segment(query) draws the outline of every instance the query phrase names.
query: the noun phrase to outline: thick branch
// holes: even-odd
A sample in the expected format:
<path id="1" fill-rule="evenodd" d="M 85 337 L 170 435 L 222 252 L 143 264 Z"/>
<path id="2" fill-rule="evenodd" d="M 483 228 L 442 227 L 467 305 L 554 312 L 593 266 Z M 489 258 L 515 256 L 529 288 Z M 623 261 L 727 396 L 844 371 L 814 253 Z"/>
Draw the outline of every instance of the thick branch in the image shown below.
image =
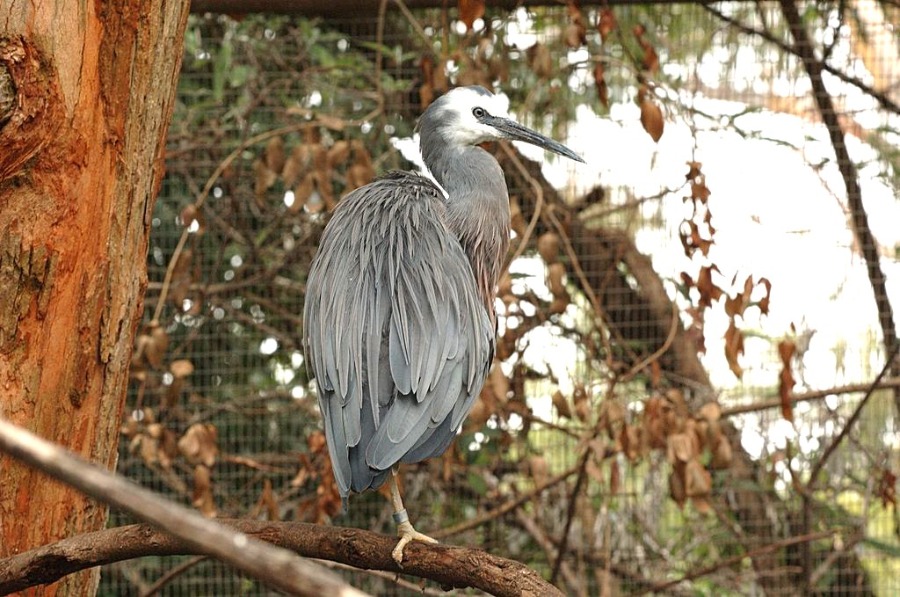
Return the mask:
<path id="1" fill-rule="evenodd" d="M 519 563 L 471 549 L 415 543 L 406 547 L 406 562 L 401 570 L 390 556 L 397 539 L 365 531 L 319 526 L 301 523 L 280 523 L 240 520 L 214 522 L 69 454 L 64 450 L 0 419 L 0 449 L 100 500 L 123 509 L 157 526 L 135 525 L 75 536 L 56 543 L 0 560 L 0 595 L 56 580 L 68 574 L 91 567 L 148 555 L 209 554 L 271 585 L 295 595 L 363 595 L 323 569 L 296 556 L 289 549 L 304 556 L 340 562 L 358 567 L 410 574 L 435 581 L 443 586 L 472 587 L 497 595 L 551 595 L 560 594 L 534 571 Z"/>
<path id="2" fill-rule="evenodd" d="M 121 545 L 126 548 L 125 555 L 118 559 L 129 559 L 141 555 L 138 549 L 142 544 L 163 545 L 168 541 L 184 547 L 183 551 L 213 556 L 272 586 L 294 595 L 317 597 L 325 593 L 349 597 L 365 595 L 343 582 L 339 577 L 287 551 L 247 537 L 204 517 L 192 510 L 162 498 L 114 474 L 78 458 L 66 450 L 0 418 L 0 450 L 104 503 L 118 507 L 143 520 L 153 523 L 170 537 L 147 527 L 129 542 L 123 540 Z M 67 568 L 64 562 L 73 559 L 54 551 L 52 546 L 36 550 L 51 550 L 35 568 L 31 558 L 22 559 L 28 552 L 3 560 L 7 565 L 0 564 L 0 594 L 56 580 L 70 573 L 97 565 L 89 564 Z M 89 561 L 105 551 L 82 546 L 73 553 Z M 26 584 L 12 575 L 17 571 L 32 571 L 37 580 Z M 56 544 L 78 541 L 87 534 L 68 539 Z M 55 568 L 64 570 L 50 579 L 51 573 Z"/>
<path id="3" fill-rule="evenodd" d="M 305 556 L 342 563 L 358 568 L 403 573 L 431 580 L 445 587 L 473 587 L 498 596 L 516 596 L 527 594 L 552 596 L 561 594 L 524 565 L 474 549 L 414 542 L 406 547 L 403 569 L 399 568 L 390 555 L 397 538 L 362 530 L 291 522 L 272 522 L 234 519 L 218 522 L 255 540 L 264 541 Z M 0 595 L 38 584 L 51 582 L 67 574 L 87 568 L 140 557 L 207 553 L 191 543 L 155 529 L 147 523 L 108 529 L 80 535 L 8 558 L 0 561 Z M 319 595 L 334 594 L 326 591 Z"/>

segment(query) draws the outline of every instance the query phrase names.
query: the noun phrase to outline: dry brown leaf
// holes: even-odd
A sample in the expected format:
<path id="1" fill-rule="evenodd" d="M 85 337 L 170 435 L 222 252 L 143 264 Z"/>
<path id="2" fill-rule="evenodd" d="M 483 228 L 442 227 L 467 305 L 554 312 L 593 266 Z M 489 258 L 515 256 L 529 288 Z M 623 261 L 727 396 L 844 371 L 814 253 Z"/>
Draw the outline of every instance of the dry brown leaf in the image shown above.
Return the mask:
<path id="1" fill-rule="evenodd" d="M 265 200 L 266 191 L 277 181 L 277 174 L 269 169 L 262 159 L 258 159 L 253 162 L 254 188 L 254 197 L 258 206 L 262 208 L 265 204 Z"/>
<path id="2" fill-rule="evenodd" d="M 575 386 L 573 394 L 573 400 L 575 413 L 578 419 L 583 422 L 587 422 L 590 417 L 590 401 L 585 386 L 578 382 Z"/>
<path id="3" fill-rule="evenodd" d="M 178 442 L 178 450 L 190 464 L 201 464 L 211 468 L 215 463 L 218 454 L 217 437 L 217 429 L 213 424 L 195 423 L 188 428 Z"/>
<path id="4" fill-rule="evenodd" d="M 553 63 L 551 54 L 549 48 L 545 45 L 538 42 L 526 50 L 526 59 L 529 66 L 538 78 L 543 79 L 547 79 L 553 75 Z"/>
<path id="5" fill-rule="evenodd" d="M 350 156 L 350 151 L 351 145 L 349 141 L 345 140 L 338 140 L 328 149 L 327 156 L 327 161 L 329 169 L 333 169 L 347 162 Z"/>
<path id="6" fill-rule="evenodd" d="M 706 497 L 711 494 L 712 482 L 711 474 L 702 465 L 697 459 L 693 459 L 686 462 L 685 473 L 685 494 L 689 497 Z"/>
<path id="7" fill-rule="evenodd" d="M 606 109 L 609 109 L 609 90 L 605 78 L 605 67 L 601 61 L 597 61 L 594 67 L 593 76 L 599 100 Z"/>
<path id="8" fill-rule="evenodd" d="M 743 370 L 739 363 L 739 358 L 744 352 L 744 337 L 742 332 L 737 328 L 733 317 L 725 334 L 725 346 L 724 348 L 726 359 L 731 370 L 738 379 L 742 378 Z"/>
<path id="9" fill-rule="evenodd" d="M 551 263 L 547 268 L 547 281 L 550 292 L 554 297 L 565 296 L 566 292 L 564 278 L 566 271 L 564 264 L 557 262 L 555 263 Z"/>
<path id="10" fill-rule="evenodd" d="M 560 240 L 558 235 L 553 232 L 546 232 L 539 237 L 537 241 L 537 248 L 540 255 L 546 264 L 550 264 L 554 263 L 558 260 L 560 245 Z"/>
<path id="11" fill-rule="evenodd" d="M 495 398 L 501 405 L 507 403 L 507 396 L 510 386 L 509 379 L 507 378 L 499 364 L 495 364 L 489 375 L 489 381 Z"/>
<path id="12" fill-rule="evenodd" d="M 269 140 L 265 148 L 265 164 L 270 171 L 277 175 L 281 174 L 286 161 L 284 140 L 279 135 Z"/>
<path id="13" fill-rule="evenodd" d="M 659 141 L 664 131 L 664 121 L 661 108 L 647 95 L 640 102 L 640 121 L 644 129 L 651 137 L 655 143 Z"/>
<path id="14" fill-rule="evenodd" d="M 274 493 L 271 479 L 267 478 L 264 481 L 264 488 L 259 501 L 260 505 L 264 507 L 267 515 L 267 520 L 272 521 L 278 521 L 281 517 L 277 499 Z"/>
<path id="15" fill-rule="evenodd" d="M 765 315 L 768 314 L 771 291 L 772 287 L 771 282 L 767 278 L 763 277 L 758 281 L 758 285 L 762 285 L 765 289 L 765 296 L 757 303 L 758 309 L 759 307 L 761 313 Z"/>
<path id="16" fill-rule="evenodd" d="M 685 487 L 686 483 L 685 476 L 685 467 L 682 462 L 681 464 L 674 466 L 669 476 L 669 486 L 670 496 L 680 508 L 683 508 L 686 500 L 686 492 Z"/>
<path id="17" fill-rule="evenodd" d="M 572 418 L 572 411 L 566 398 L 562 392 L 557 389 L 552 395 L 552 402 L 556 409 L 559 417 L 564 418 Z"/>
<path id="18" fill-rule="evenodd" d="M 466 25 L 467 30 L 472 30 L 475 21 L 483 17 L 485 13 L 485 4 L 484 0 L 458 0 L 459 19 Z"/>
<path id="19" fill-rule="evenodd" d="M 724 435 L 720 435 L 718 441 L 714 446 L 712 450 L 712 458 L 710 463 L 710 467 L 715 470 L 724 470 L 730 468 L 733 458 L 732 447 L 729 441 Z"/>
<path id="20" fill-rule="evenodd" d="M 778 351 L 782 366 L 779 377 L 779 395 L 781 403 L 782 417 L 788 421 L 793 421 L 793 403 L 791 399 L 793 394 L 793 388 L 796 382 L 792 372 L 792 360 L 796 350 L 796 345 L 793 341 L 785 339 L 779 342 L 778 347 Z"/>
<path id="21" fill-rule="evenodd" d="M 205 516 L 209 518 L 215 517 L 217 513 L 212 492 L 212 485 L 210 469 L 202 464 L 197 464 L 194 470 L 192 500 L 192 505 L 200 511 Z"/>
<path id="22" fill-rule="evenodd" d="M 170 371 L 175 378 L 184 378 L 190 375 L 194 372 L 194 367 L 192 362 L 187 359 L 179 359 L 172 362 L 169 367 Z"/>
<path id="23" fill-rule="evenodd" d="M 601 40 L 605 43 L 610 33 L 617 27 L 617 23 L 615 15 L 610 7 L 602 7 L 598 13 L 597 28 L 601 36 Z"/>
<path id="24" fill-rule="evenodd" d="M 712 277 L 713 271 L 718 272 L 719 268 L 715 265 L 703 266 L 700 271 L 696 283 L 696 287 L 700 294 L 700 298 L 698 304 L 700 308 L 711 306 L 713 302 L 719 299 L 722 294 L 722 290 L 713 282 Z"/>

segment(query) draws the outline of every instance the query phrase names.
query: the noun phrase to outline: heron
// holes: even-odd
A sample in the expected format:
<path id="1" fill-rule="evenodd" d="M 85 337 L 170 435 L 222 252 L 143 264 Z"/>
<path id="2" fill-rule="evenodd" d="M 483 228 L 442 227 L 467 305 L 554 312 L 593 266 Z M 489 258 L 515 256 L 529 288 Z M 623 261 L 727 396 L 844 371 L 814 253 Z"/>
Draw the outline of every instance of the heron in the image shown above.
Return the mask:
<path id="1" fill-rule="evenodd" d="M 334 477 L 346 510 L 348 495 L 383 486 L 390 476 L 390 495 L 399 539 L 391 555 L 401 566 L 405 547 L 411 540 L 433 543 L 437 541 L 415 530 L 404 507 L 397 479 L 400 463 L 416 463 L 442 454 L 450 445 L 484 385 L 493 358 L 496 334 L 495 289 L 510 240 L 510 212 L 507 186 L 499 162 L 478 144 L 501 139 L 524 141 L 580 162 L 584 161 L 569 148 L 510 119 L 502 98 L 477 85 L 452 89 L 429 105 L 416 123 L 422 160 L 433 178 L 413 172 L 392 172 L 348 194 L 338 205 L 324 232 L 308 274 L 303 319 L 304 345 L 315 380 Z"/>

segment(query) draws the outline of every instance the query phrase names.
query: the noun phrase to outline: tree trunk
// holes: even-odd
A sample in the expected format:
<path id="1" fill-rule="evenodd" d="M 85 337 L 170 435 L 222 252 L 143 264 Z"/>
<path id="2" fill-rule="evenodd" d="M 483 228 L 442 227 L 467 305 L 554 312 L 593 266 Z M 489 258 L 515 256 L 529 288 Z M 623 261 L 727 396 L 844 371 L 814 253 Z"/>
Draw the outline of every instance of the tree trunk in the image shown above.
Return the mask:
<path id="1" fill-rule="evenodd" d="M 109 468 L 114 467 L 134 331 L 141 311 L 150 218 L 163 171 L 164 139 L 172 108 L 188 8 L 188 0 L 132 0 L 127 2 L 58 0 L 21 0 L 0 5 L 0 191 L 0 415 Z M 0 455 L 0 558 L 77 534 L 105 527 L 107 508 Z M 98 571 L 73 576 L 30 595 L 89 595 L 96 589 Z"/>

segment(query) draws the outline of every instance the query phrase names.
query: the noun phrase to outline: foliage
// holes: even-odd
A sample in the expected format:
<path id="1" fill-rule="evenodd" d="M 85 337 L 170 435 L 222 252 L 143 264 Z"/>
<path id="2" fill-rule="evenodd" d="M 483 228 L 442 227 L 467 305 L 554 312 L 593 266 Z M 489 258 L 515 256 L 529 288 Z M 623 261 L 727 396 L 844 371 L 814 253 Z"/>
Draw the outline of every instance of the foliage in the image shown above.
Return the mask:
<path id="1" fill-rule="evenodd" d="M 724 115 L 709 113 L 697 97 L 726 97 L 743 87 L 741 53 L 726 51 L 748 41 L 747 33 L 732 22 L 751 23 L 778 40 L 788 39 L 779 15 L 738 3 L 711 10 L 696 6 L 548 7 L 507 12 L 461 2 L 458 23 L 443 11 L 389 12 L 384 20 L 324 21 L 265 16 L 193 18 L 187 35 L 178 109 L 170 131 L 166 181 L 154 219 L 146 324 L 138 336 L 132 370 L 133 399 L 123 427 L 122 470 L 145 484 L 171 491 L 208 514 L 338 522 L 392 532 L 382 494 L 355 496 L 343 518 L 304 365 L 300 331 L 304 278 L 323 226 L 342 194 L 390 168 L 410 167 L 391 139 L 412 135 L 416 114 L 452 85 L 473 84 L 503 89 L 521 120 L 560 136 L 576 124 L 580 107 L 621 120 L 628 113 L 642 142 L 664 143 L 678 125 L 688 125 L 696 145 L 704 130 L 728 129 L 748 138 L 766 138 L 772 131 L 747 125 L 744 118 L 775 109 L 773 94 L 763 93 Z M 520 559 L 560 579 L 571 592 L 647 591 L 664 585 L 677 592 L 741 593 L 771 581 L 749 575 L 741 556 L 799 533 L 797 495 L 775 491 L 807 473 L 825 446 L 799 451 L 794 443 L 753 460 L 744 453 L 725 406 L 704 398 L 714 393 L 709 383 L 684 382 L 684 365 L 672 356 L 672 342 L 681 321 L 632 319 L 634 313 L 652 313 L 653 294 L 631 243 L 614 244 L 609 229 L 625 212 L 644 228 L 644 205 L 683 200 L 689 214 L 672 225 L 686 256 L 679 276 L 666 281 L 665 306 L 681 310 L 694 359 L 704 349 L 709 313 L 727 316 L 723 355 L 737 378 L 744 370 L 745 319 L 751 311 L 765 316 L 773 289 L 764 271 L 745 275 L 710 252 L 717 239 L 706 169 L 691 157 L 681 184 L 649 198 L 602 187 L 536 199 L 544 176 L 496 150 L 508 174 L 522 167 L 530 184 L 511 184 L 515 260 L 499 286 L 498 361 L 458 440 L 445 457 L 413 468 L 407 474 L 406 498 L 419 529 L 462 527 L 444 536 Z M 781 358 L 770 381 L 785 421 L 794 421 L 796 338 L 781 338 Z M 800 80 L 796 58 L 760 37 L 751 37 L 750 51 L 772 71 L 762 80 L 771 90 L 777 79 Z M 845 11 L 827 4 L 810 4 L 804 18 L 830 32 L 837 52 Z M 870 129 L 881 175 L 895 178 L 889 128 Z M 850 534 L 857 520 L 836 506 L 817 529 Z M 742 519 L 752 509 L 730 502 L 750 493 L 766 505 L 758 521 Z M 801 549 L 779 546 L 774 563 L 792 570 Z M 816 566 L 843 551 L 825 542 L 812 549 Z M 883 463 L 889 451 L 870 447 L 862 461 Z M 835 471 L 834 478 L 868 496 L 873 491 Z M 813 414 L 839 424 L 846 415 L 817 407 Z M 608 255 L 579 253 L 595 239 L 610 250 Z M 705 59 L 719 69 L 715 82 L 698 74 Z M 517 496 L 530 496 L 519 509 L 492 510 Z M 889 554 L 895 539 L 865 539 Z M 893 507 L 893 481 L 879 492 Z M 777 582 L 798 583 L 796 573 L 782 573 Z M 122 575 L 133 578 L 149 573 L 139 566 Z M 238 591 L 226 578 L 215 590 Z M 481 525 L 466 522 L 487 511 Z M 554 353 L 572 355 L 562 366 Z M 667 583 L 686 575 L 692 583 Z"/>

